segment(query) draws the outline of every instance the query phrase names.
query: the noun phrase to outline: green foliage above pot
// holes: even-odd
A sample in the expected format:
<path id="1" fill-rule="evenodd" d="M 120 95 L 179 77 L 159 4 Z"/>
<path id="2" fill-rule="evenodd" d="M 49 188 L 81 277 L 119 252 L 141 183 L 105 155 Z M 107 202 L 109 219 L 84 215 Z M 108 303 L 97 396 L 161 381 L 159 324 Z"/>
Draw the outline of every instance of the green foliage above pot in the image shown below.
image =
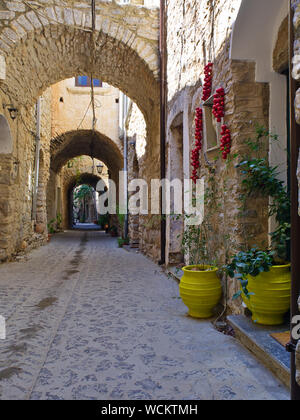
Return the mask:
<path id="1" fill-rule="evenodd" d="M 283 181 L 279 179 L 278 167 L 269 165 L 268 156 L 265 149 L 266 140 L 278 141 L 278 135 L 273 135 L 263 127 L 257 125 L 256 130 L 256 139 L 244 142 L 249 146 L 249 151 L 248 155 L 238 156 L 240 162 L 235 166 L 241 171 L 242 177 L 242 188 L 241 199 L 244 205 L 250 200 L 255 200 L 258 195 L 271 199 L 269 207 L 269 217 L 274 216 L 277 223 L 277 227 L 275 231 L 270 234 L 272 240 L 271 249 L 260 250 L 257 246 L 250 249 L 245 246 L 246 251 L 237 253 L 228 264 L 224 267 L 226 272 L 231 278 L 235 278 L 240 281 L 242 290 L 233 297 L 235 298 L 239 297 L 243 291 L 249 299 L 250 295 L 247 288 L 248 284 L 247 276 L 257 277 L 261 273 L 270 271 L 271 266 L 278 262 L 281 263 L 289 260 L 291 222 L 290 217 L 291 203 L 288 191 Z"/>
<path id="2" fill-rule="evenodd" d="M 235 166 L 241 170 L 243 178 L 242 182 L 243 190 L 241 197 L 243 201 L 254 199 L 258 194 L 271 199 L 269 210 L 269 217 L 274 216 L 277 223 L 277 227 L 275 231 L 270 233 L 272 240 L 272 248 L 276 258 L 282 261 L 288 261 L 290 258 L 289 252 L 290 246 L 290 236 L 291 222 L 290 218 L 291 210 L 291 204 L 290 197 L 284 182 L 279 179 L 278 167 L 270 165 L 267 157 L 260 157 L 244 156 L 240 162 Z M 276 141 L 279 137 L 272 134 L 262 127 L 256 126 L 256 139 L 253 141 L 248 140 L 247 143 L 252 153 L 259 154 L 263 144 L 262 139 L 266 137 Z"/>
<path id="3" fill-rule="evenodd" d="M 226 272 L 231 278 L 235 278 L 239 280 L 241 284 L 244 293 L 248 298 L 250 295 L 247 288 L 248 284 L 247 276 L 250 275 L 254 277 L 258 276 L 261 272 L 268 272 L 273 264 L 273 257 L 272 252 L 262 251 L 257 248 L 253 248 L 246 252 L 240 252 L 232 258 L 232 260 L 229 264 L 224 267 Z M 235 298 L 239 297 L 242 292 L 240 291 L 233 297 Z"/>

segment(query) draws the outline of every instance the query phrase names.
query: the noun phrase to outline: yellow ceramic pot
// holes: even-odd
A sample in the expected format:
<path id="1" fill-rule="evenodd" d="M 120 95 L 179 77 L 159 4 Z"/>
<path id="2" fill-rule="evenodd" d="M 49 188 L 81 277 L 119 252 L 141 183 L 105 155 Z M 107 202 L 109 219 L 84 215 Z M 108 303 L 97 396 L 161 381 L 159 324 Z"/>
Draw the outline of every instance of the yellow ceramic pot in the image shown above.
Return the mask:
<path id="1" fill-rule="evenodd" d="M 242 296 L 245 303 L 252 313 L 252 320 L 256 323 L 264 325 L 280 325 L 284 323 L 284 316 L 290 308 L 291 288 L 291 279 L 290 264 L 287 265 L 271 267 L 270 272 L 264 272 L 256 277 L 248 276 L 248 291 L 253 294 L 248 298 L 243 294 Z"/>
<path id="2" fill-rule="evenodd" d="M 221 283 L 217 275 L 218 268 L 208 266 L 204 266 L 205 269 L 211 269 L 208 271 L 193 271 L 193 268 L 203 268 L 203 266 L 188 266 L 183 268 L 184 275 L 181 280 L 179 288 L 180 290 L 180 295 L 184 303 L 189 309 L 189 314 L 191 317 L 204 319 L 212 317 L 213 313 L 213 308 L 219 303 L 222 293 Z"/>

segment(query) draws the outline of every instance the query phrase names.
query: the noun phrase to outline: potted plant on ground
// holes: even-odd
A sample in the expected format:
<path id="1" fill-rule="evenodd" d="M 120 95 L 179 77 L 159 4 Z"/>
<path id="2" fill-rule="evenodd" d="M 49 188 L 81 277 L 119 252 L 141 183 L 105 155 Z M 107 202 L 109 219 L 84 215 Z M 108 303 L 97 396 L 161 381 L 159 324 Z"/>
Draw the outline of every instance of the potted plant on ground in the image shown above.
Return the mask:
<path id="1" fill-rule="evenodd" d="M 222 295 L 222 288 L 220 280 L 218 276 L 218 269 L 210 260 L 207 245 L 205 230 L 205 225 L 199 226 L 187 226 L 183 236 L 182 244 L 184 254 L 189 256 L 189 260 L 191 264 L 183 268 L 184 273 L 181 279 L 179 288 L 181 297 L 184 303 L 189 309 L 188 313 L 191 317 L 203 319 L 209 318 L 213 316 L 213 310 L 220 300 Z"/>
<path id="2" fill-rule="evenodd" d="M 244 203 L 258 194 L 272 200 L 268 215 L 274 217 L 277 224 L 276 230 L 271 233 L 271 246 L 267 249 L 260 249 L 256 247 L 249 248 L 235 255 L 229 264 L 225 266 L 225 270 L 230 277 L 238 279 L 241 285 L 241 290 L 233 298 L 241 296 L 247 306 L 252 312 L 252 318 L 254 322 L 266 325 L 281 325 L 284 321 L 284 316 L 290 308 L 291 278 L 289 259 L 290 255 L 290 211 L 291 205 L 290 198 L 285 185 L 279 178 L 277 167 L 272 167 L 269 163 L 267 157 L 245 157 L 235 166 L 241 170 L 243 190 L 241 197 Z M 247 141 L 251 151 L 259 152 L 261 147 L 261 141 L 263 137 L 271 138 L 277 141 L 277 136 L 272 135 L 262 127 L 257 127 L 257 137 L 255 142 Z"/>
<path id="3" fill-rule="evenodd" d="M 56 219 L 52 219 L 47 225 L 48 231 L 48 242 L 49 242 L 52 236 L 55 232 L 55 228 L 54 226 L 56 222 Z"/>
<path id="4" fill-rule="evenodd" d="M 291 280 L 290 269 L 290 264 L 278 263 L 275 262 L 273 253 L 269 251 L 263 251 L 256 248 L 253 248 L 246 252 L 239 252 L 226 267 L 227 274 L 232 278 L 236 278 L 241 283 L 241 289 L 233 298 L 241 297 L 248 308 L 252 313 L 252 320 L 256 323 L 264 325 L 281 325 L 284 321 L 284 316 L 290 308 Z"/>

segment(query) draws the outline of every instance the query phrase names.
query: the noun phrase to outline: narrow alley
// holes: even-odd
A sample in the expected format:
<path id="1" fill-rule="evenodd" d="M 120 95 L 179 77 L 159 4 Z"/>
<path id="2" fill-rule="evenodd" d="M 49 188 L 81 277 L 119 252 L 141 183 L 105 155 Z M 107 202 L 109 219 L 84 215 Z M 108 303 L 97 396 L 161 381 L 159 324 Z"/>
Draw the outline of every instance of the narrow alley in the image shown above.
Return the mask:
<path id="1" fill-rule="evenodd" d="M 0 400 L 97 400 L 98 414 L 105 401 L 163 401 L 186 401 L 219 400 L 300 400 L 300 0 L 0 0 Z"/>
<path id="2" fill-rule="evenodd" d="M 34 251 L 24 261 L 0 265 L 0 311 L 7 320 L 7 340 L 0 342 L 0 399 L 71 399 L 75 400 L 84 399 L 144 399 L 217 399 L 256 399 L 279 400 L 288 399 L 288 391 L 237 342 L 232 338 L 217 332 L 209 321 L 199 321 L 186 316 L 186 308 L 178 297 L 178 286 L 174 279 L 167 277 L 152 261 L 133 250 L 118 249 L 115 239 L 98 231 L 70 231 L 56 235 L 49 244 Z"/>

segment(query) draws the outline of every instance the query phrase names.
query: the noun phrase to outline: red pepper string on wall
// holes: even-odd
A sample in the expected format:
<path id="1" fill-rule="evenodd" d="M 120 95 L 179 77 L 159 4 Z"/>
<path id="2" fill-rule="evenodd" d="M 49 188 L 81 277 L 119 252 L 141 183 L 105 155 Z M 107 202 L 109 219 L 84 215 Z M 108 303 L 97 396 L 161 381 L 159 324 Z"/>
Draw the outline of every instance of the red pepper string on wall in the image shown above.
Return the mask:
<path id="1" fill-rule="evenodd" d="M 192 151 L 191 158 L 191 163 L 193 167 L 192 175 L 191 178 L 195 184 L 199 178 L 198 175 L 198 170 L 200 166 L 200 151 L 202 150 L 203 128 L 203 112 L 201 108 L 197 108 L 196 110 L 195 125 L 195 147 Z"/>
<path id="2" fill-rule="evenodd" d="M 224 160 L 226 160 L 229 153 L 230 153 L 231 149 L 231 133 L 227 125 L 223 124 L 225 125 L 222 125 L 221 138 L 221 146 L 222 156 Z"/>
<path id="3" fill-rule="evenodd" d="M 223 87 L 217 89 L 214 98 L 213 109 L 213 113 L 219 124 L 225 116 L 225 91 Z M 222 158 L 226 161 L 227 157 L 231 150 L 231 134 L 230 130 L 225 123 L 222 127 L 221 135 L 220 148 L 222 152 Z"/>
<path id="4" fill-rule="evenodd" d="M 225 114 L 225 101 L 224 103 L 225 97 L 225 93 L 224 88 L 219 88 L 216 92 L 214 96 L 213 111 L 213 113 L 219 123 L 221 122 Z"/>
<path id="5" fill-rule="evenodd" d="M 212 89 L 212 85 L 213 71 L 212 72 L 213 67 L 213 63 L 209 63 L 205 66 L 204 70 L 205 76 L 203 89 L 203 93 L 202 100 L 205 101 L 210 98 Z"/>

